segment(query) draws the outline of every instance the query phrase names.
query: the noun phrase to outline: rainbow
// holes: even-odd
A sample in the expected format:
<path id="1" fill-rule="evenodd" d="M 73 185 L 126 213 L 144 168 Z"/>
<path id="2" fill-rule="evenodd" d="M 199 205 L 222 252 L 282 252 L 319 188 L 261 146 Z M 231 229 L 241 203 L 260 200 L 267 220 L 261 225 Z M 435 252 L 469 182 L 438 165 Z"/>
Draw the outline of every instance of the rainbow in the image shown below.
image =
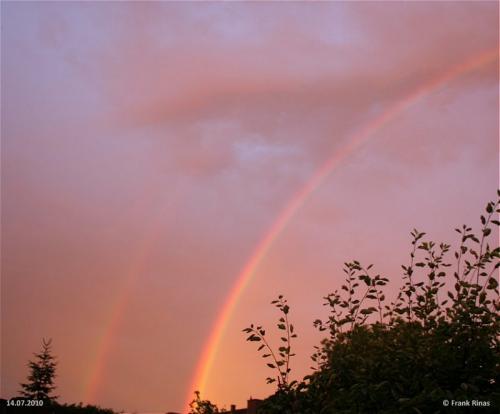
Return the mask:
<path id="1" fill-rule="evenodd" d="M 239 274 L 212 328 L 211 333 L 205 344 L 186 397 L 185 408 L 193 398 L 193 393 L 196 389 L 203 394 L 221 341 L 232 314 L 242 293 L 248 285 L 257 268 L 283 230 L 296 213 L 313 193 L 341 162 L 363 145 L 373 134 L 410 107 L 453 79 L 466 73 L 498 60 L 498 49 L 493 49 L 482 53 L 466 61 L 451 68 L 429 82 L 422 85 L 391 106 L 358 131 L 349 139 L 347 144 L 333 154 L 313 175 L 310 179 L 290 200 L 266 234 L 260 241 Z"/>
<path id="2" fill-rule="evenodd" d="M 161 226 L 159 221 L 161 218 L 161 212 L 155 215 L 149 221 L 145 232 L 146 236 L 141 239 L 141 244 L 135 251 L 131 266 L 125 277 L 118 294 L 110 307 L 111 310 L 107 321 L 104 325 L 103 334 L 98 343 L 96 350 L 92 367 L 83 385 L 83 400 L 87 403 L 97 403 L 97 393 L 103 381 L 107 361 L 117 337 L 119 329 L 127 308 L 136 286 L 136 283 L 148 262 L 149 255 L 154 245 L 161 236 Z M 146 209 L 143 202 L 139 201 L 131 210 L 137 212 L 145 209 L 148 211 L 152 209 Z M 149 200 L 147 207 L 153 206 L 157 200 Z M 151 186 L 148 194 L 156 194 Z"/>
<path id="3" fill-rule="evenodd" d="M 208 380 L 219 345 L 225 332 L 226 327 L 240 297 L 255 271 L 282 231 L 311 195 L 342 161 L 364 144 L 374 133 L 418 101 L 456 77 L 498 60 L 498 50 L 494 49 L 480 54 L 469 60 L 450 69 L 431 81 L 421 86 L 376 117 L 351 137 L 345 146 L 341 148 L 317 170 L 306 184 L 292 197 L 269 230 L 258 244 L 239 274 L 211 330 L 211 334 L 205 343 L 186 396 L 186 408 L 192 399 L 194 390 L 204 391 Z M 107 360 L 112 349 L 127 307 L 138 280 L 148 262 L 149 253 L 160 236 L 161 225 L 154 219 L 133 259 L 132 264 L 118 295 L 112 305 L 110 313 L 97 346 L 93 362 L 87 378 L 83 385 L 84 401 L 91 403 L 96 401 L 96 396 L 104 377 Z"/>

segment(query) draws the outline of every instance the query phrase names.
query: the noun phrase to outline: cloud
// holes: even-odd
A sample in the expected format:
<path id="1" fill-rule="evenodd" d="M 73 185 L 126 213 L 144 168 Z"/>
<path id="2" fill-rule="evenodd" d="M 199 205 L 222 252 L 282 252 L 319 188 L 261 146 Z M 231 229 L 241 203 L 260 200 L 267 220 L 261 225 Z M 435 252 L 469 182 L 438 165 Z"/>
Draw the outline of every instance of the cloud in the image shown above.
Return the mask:
<path id="1" fill-rule="evenodd" d="M 116 297 L 134 264 L 138 267 L 135 291 L 117 334 L 116 350 L 101 384 L 99 404 L 141 410 L 180 410 L 188 380 L 211 324 L 243 264 L 291 197 L 305 184 L 319 166 L 383 111 L 456 65 L 498 46 L 497 2 L 392 2 L 248 3 L 111 2 L 105 3 L 2 3 L 2 149 L 3 225 L 2 277 L 6 287 L 6 349 L 6 389 L 15 390 L 24 373 L 25 360 L 46 331 L 52 332 L 68 370 L 61 373 L 61 393 L 76 401 L 83 398 L 82 384 L 92 364 Z M 498 62 L 453 79 L 392 120 L 332 173 L 293 220 L 261 266 L 247 300 L 252 306 L 238 308 L 237 321 L 253 320 L 256 304 L 267 302 L 266 290 L 285 287 L 299 298 L 304 291 L 302 321 L 308 320 L 315 290 L 338 282 L 329 278 L 333 266 L 352 257 L 393 257 L 410 226 L 427 222 L 442 236 L 442 216 L 464 221 L 498 184 Z M 251 390 L 236 389 L 224 395 L 231 369 L 239 369 L 237 347 L 226 349 L 225 360 L 232 367 L 218 366 L 208 397 L 226 404 L 245 399 Z M 123 372 L 125 366 L 149 384 L 148 389 L 138 391 Z M 248 385 L 260 383 L 248 359 Z M 177 377 L 162 395 L 168 373 Z M 229 329 L 226 344 L 240 343 Z M 370 244 L 389 226 L 382 243 Z M 130 357 L 139 349 L 148 349 L 138 360 Z M 15 329 L 26 320 L 33 331 Z M 256 385 L 256 394 L 267 390 Z"/>
<path id="2" fill-rule="evenodd" d="M 202 136 L 211 124 L 232 123 L 230 141 L 252 140 L 255 135 L 265 136 L 277 144 L 301 147 L 307 162 L 316 164 L 339 146 L 360 123 L 368 122 L 374 107 L 388 106 L 419 86 L 424 85 L 453 66 L 498 45 L 490 10 L 494 5 L 479 6 L 467 4 L 454 6 L 441 4 L 431 8 L 420 5 L 394 3 L 389 8 L 374 4 L 345 7 L 333 4 L 323 10 L 334 22 L 339 13 L 350 23 L 345 31 L 349 42 L 339 40 L 334 30 L 325 25 L 321 32 L 301 23 L 300 17 L 302 10 L 311 18 L 315 6 L 298 5 L 282 16 L 278 24 L 273 25 L 262 15 L 269 10 L 263 7 L 243 6 L 248 13 L 243 19 L 237 7 L 207 8 L 206 12 L 193 13 L 190 7 L 177 7 L 172 28 L 168 18 L 148 16 L 148 30 L 136 20 L 126 20 L 127 30 L 122 29 L 114 47 L 99 60 L 98 81 L 116 109 L 116 120 L 125 127 L 145 127 L 154 125 L 167 130 L 174 128 L 178 137 L 175 146 L 180 149 L 185 146 L 190 154 L 199 149 L 199 159 L 206 157 L 209 169 L 219 164 L 222 170 L 232 161 L 229 148 L 224 151 L 211 142 L 212 152 L 221 152 L 221 160 L 215 164 L 207 160 L 214 156 L 205 146 L 191 143 L 210 141 Z M 227 18 L 235 15 L 246 23 L 235 40 L 231 40 Z M 488 69 L 478 73 L 491 83 L 496 80 L 495 66 L 491 65 Z M 198 162 L 187 160 L 178 164 L 189 169 Z M 165 36 L 151 37 L 162 30 Z M 421 30 L 423 20 L 426 28 Z"/>

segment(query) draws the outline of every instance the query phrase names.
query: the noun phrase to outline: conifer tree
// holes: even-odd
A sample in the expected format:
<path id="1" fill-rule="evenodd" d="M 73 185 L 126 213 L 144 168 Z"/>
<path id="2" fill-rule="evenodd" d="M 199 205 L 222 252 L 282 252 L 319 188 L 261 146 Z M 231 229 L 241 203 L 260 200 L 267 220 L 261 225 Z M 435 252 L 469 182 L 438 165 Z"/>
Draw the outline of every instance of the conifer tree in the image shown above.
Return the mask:
<path id="1" fill-rule="evenodd" d="M 30 369 L 30 373 L 27 379 L 28 383 L 21 383 L 22 389 L 21 393 L 23 397 L 30 399 L 43 400 L 46 402 L 55 402 L 58 396 L 51 395 L 55 389 L 54 380 L 55 376 L 56 364 L 55 358 L 51 353 L 51 339 L 48 340 L 42 339 L 42 349 L 40 353 L 35 353 L 36 361 L 29 361 L 28 366 Z"/>

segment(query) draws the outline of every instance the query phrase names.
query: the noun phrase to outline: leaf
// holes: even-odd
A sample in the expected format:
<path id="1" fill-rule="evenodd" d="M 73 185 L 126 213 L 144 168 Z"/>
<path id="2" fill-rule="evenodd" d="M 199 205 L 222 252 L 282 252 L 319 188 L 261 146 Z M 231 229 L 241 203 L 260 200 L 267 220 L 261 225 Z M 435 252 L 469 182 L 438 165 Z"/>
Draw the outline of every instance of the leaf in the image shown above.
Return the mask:
<path id="1" fill-rule="evenodd" d="M 376 308 L 372 307 L 365 309 L 363 309 L 359 312 L 364 315 L 368 315 L 376 311 Z"/>
<path id="2" fill-rule="evenodd" d="M 361 275 L 357 278 L 360 280 L 364 281 L 364 283 L 368 286 L 370 286 L 371 282 L 371 278 L 367 275 Z"/>
<path id="3" fill-rule="evenodd" d="M 498 282 L 495 278 L 491 277 L 490 278 L 488 281 L 488 285 L 487 288 L 490 289 L 496 289 L 498 286 Z"/>
<path id="4" fill-rule="evenodd" d="M 267 365 L 268 367 L 273 369 L 277 367 L 275 365 L 271 363 L 267 363 Z"/>
<path id="5" fill-rule="evenodd" d="M 247 338 L 247 341 L 261 341 L 261 338 L 256 335 L 253 334 L 251 335 Z"/>

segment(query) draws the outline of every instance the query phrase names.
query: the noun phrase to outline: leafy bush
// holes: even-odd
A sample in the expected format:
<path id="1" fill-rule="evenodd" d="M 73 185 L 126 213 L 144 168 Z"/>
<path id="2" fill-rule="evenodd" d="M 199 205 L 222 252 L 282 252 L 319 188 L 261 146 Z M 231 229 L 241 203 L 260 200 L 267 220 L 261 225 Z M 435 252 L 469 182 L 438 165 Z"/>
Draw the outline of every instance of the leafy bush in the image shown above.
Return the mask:
<path id="1" fill-rule="evenodd" d="M 467 225 L 455 230 L 460 234 L 460 244 L 454 255 L 454 266 L 446 261 L 451 246 L 424 240 L 425 234 L 416 230 L 412 232 L 412 247 L 408 266 L 403 264 L 403 285 L 394 301 L 389 304 L 383 291 L 390 279 L 372 273 L 372 265 L 365 267 L 358 261 L 345 263 L 345 282 L 340 289 L 325 297 L 330 313 L 326 321 L 316 320 L 313 325 L 329 334 L 317 348 L 312 358 L 316 365 L 314 373 L 305 377 L 300 383 L 290 383 L 280 373 L 277 392 L 265 401 L 260 413 L 422 413 L 455 412 L 454 406 L 444 408 L 443 401 L 480 401 L 488 405 L 481 407 L 481 412 L 497 412 L 500 405 L 500 309 L 498 281 L 495 276 L 500 265 L 500 247 L 491 247 L 488 241 L 493 229 L 500 224 L 495 218 L 500 211 L 498 199 L 486 205 L 486 214 L 481 216 L 481 235 L 477 237 Z M 248 340 L 256 340 L 254 330 Z"/>
<path id="2" fill-rule="evenodd" d="M 200 391 L 194 391 L 195 397 L 189 405 L 190 409 L 189 414 L 216 414 L 226 412 L 219 410 L 219 408 L 209 400 L 202 400 L 200 396 Z"/>

